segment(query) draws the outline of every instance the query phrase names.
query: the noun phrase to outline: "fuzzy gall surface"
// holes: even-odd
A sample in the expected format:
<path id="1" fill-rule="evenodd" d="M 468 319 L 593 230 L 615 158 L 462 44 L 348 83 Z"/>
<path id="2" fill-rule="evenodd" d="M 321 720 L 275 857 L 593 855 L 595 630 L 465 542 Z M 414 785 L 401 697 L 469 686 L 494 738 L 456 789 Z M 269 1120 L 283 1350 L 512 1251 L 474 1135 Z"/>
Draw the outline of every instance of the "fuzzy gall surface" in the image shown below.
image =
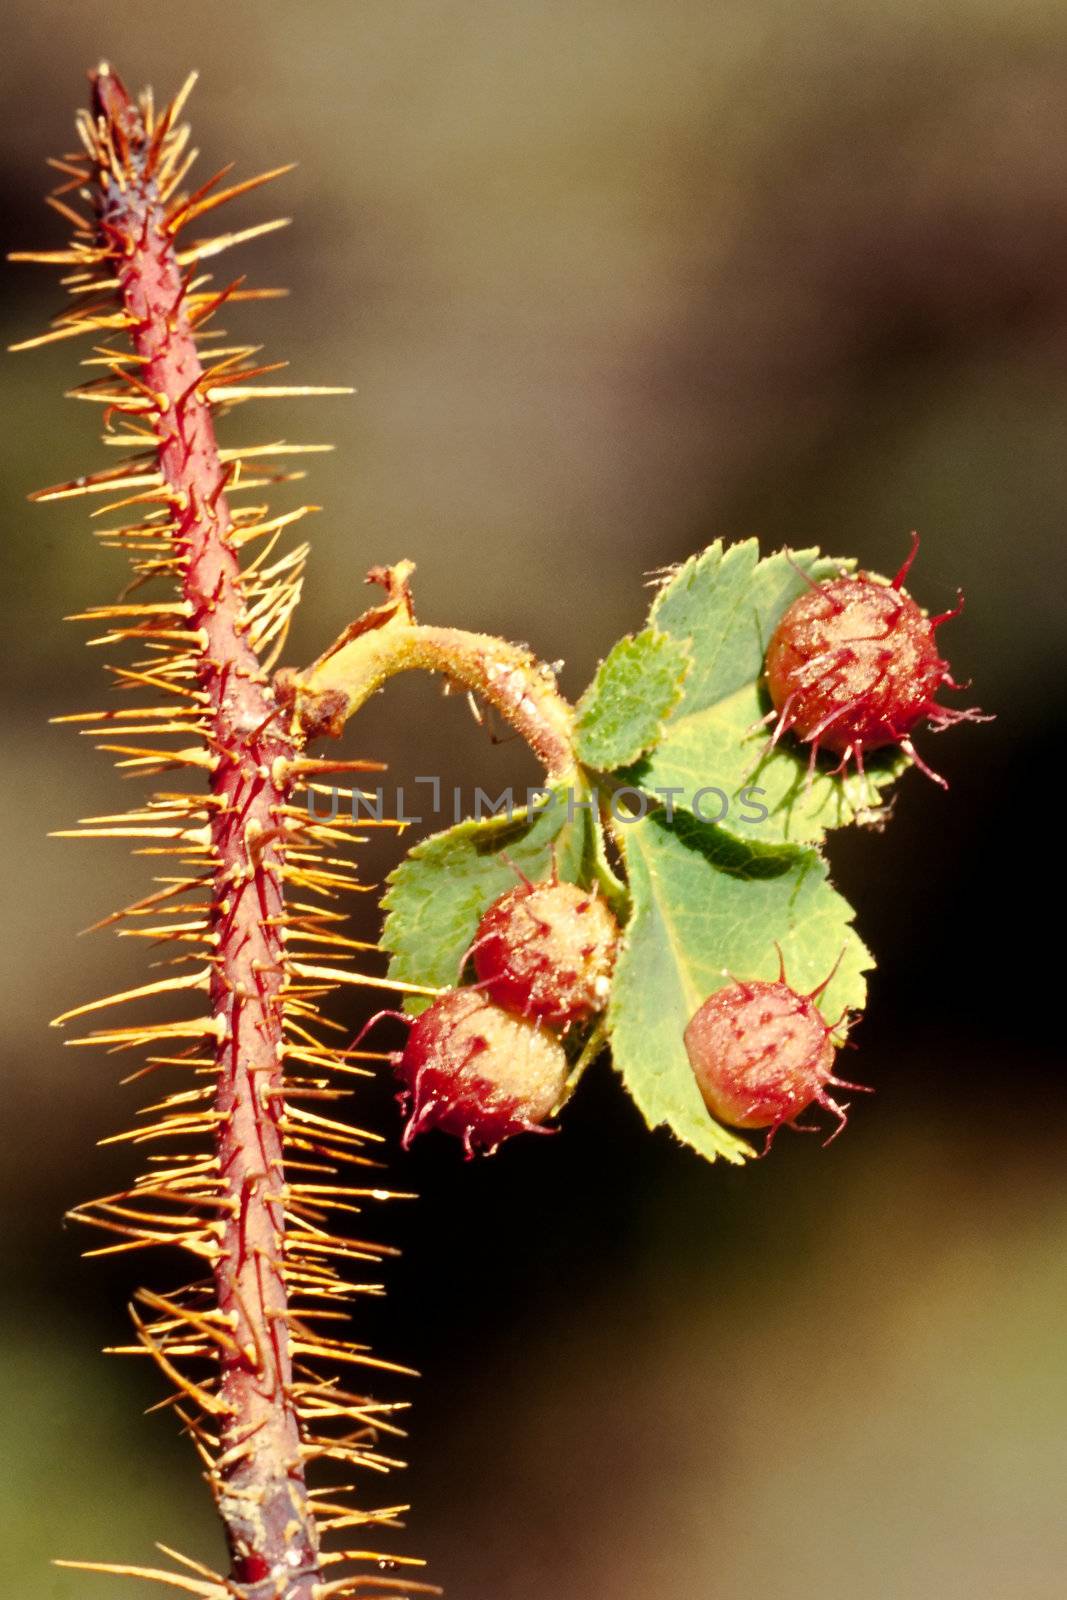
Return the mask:
<path id="1" fill-rule="evenodd" d="M 738 1128 L 774 1127 L 791 1122 L 813 1101 L 838 1110 L 827 1094 L 827 1085 L 835 1081 L 832 1076 L 836 1051 L 831 1030 L 811 996 L 798 994 L 784 981 L 735 982 L 713 993 L 696 1012 L 685 1031 L 685 1046 L 702 1096 L 709 1111 L 719 1121 Z"/>
<path id="2" fill-rule="evenodd" d="M 522 883 L 499 898 L 482 917 L 472 950 L 477 977 L 495 1003 L 523 1016 L 566 1026 L 586 1019 L 603 1009 L 607 1001 L 619 935 L 616 920 L 604 902 L 597 895 L 566 882 L 551 881 L 540 883 Z"/>
<path id="3" fill-rule="evenodd" d="M 950 669 L 937 650 L 936 629 L 947 617 L 929 618 L 900 586 L 863 573 L 829 580 L 802 594 L 786 611 L 772 636 L 766 658 L 766 682 L 779 719 L 775 738 L 788 729 L 803 741 L 862 763 L 863 753 L 896 744 L 909 749 L 909 735 L 924 718 L 941 727 L 971 714 L 938 706 L 933 698 L 943 683 L 953 686 Z"/>
<path id="4" fill-rule="evenodd" d="M 462 1138 L 469 1156 L 478 1148 L 492 1151 L 504 1140 L 520 1132 L 539 1130 L 562 1097 L 568 1073 L 568 1059 L 557 1037 L 545 1027 L 503 1010 L 478 989 L 456 989 L 440 997 L 413 1022 L 406 1045 L 393 1062 L 406 1087 L 401 1099 L 411 1111 L 404 1135 L 404 1147 L 423 1129 L 434 1127 Z"/>

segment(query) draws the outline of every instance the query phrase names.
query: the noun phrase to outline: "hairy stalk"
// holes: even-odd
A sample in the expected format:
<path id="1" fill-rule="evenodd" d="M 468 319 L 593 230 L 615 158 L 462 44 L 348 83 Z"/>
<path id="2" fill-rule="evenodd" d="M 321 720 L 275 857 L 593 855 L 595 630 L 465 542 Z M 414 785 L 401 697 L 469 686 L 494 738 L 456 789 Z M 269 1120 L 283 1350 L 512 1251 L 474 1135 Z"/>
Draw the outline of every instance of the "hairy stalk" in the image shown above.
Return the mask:
<path id="1" fill-rule="evenodd" d="M 198 348 L 221 305 L 273 292 L 209 287 L 199 263 L 274 223 L 178 248 L 177 235 L 199 216 L 287 168 L 220 190 L 221 172 L 190 196 L 181 187 L 191 158 L 178 116 L 188 88 L 157 114 L 149 93 L 135 102 L 107 66 L 93 75 L 93 113 L 78 124 L 84 150 L 54 163 L 67 178 L 52 202 L 75 227 L 71 248 L 24 257 L 67 264 L 75 306 L 28 346 L 89 332 L 129 336 L 130 351 L 98 344 L 89 364 L 106 370 L 75 393 L 105 406 L 110 440 L 139 452 L 119 467 L 43 491 L 35 499 L 120 493 L 108 509 L 136 506 L 137 521 L 104 533 L 104 543 L 133 555 L 136 588 L 163 579 L 177 586 L 177 599 L 96 607 L 83 616 L 107 624 L 100 644 L 136 641 L 146 653 L 129 668 L 114 669 L 119 689 L 149 690 L 156 704 L 66 718 L 113 737 L 181 738 L 181 746 L 105 743 L 134 772 L 189 770 L 206 779 L 207 793 L 165 793 L 123 816 L 86 819 L 77 835 L 140 838 L 148 854 L 178 857 L 184 872 L 104 922 L 149 920 L 121 930 L 175 947 L 178 974 L 70 1011 L 58 1023 L 101 1007 L 179 992 L 206 996 L 205 1017 L 100 1030 L 77 1042 L 152 1051 L 137 1077 L 177 1069 L 194 1083 L 153 1107 L 158 1118 L 124 1139 L 193 1141 L 194 1150 L 163 1158 L 128 1190 L 78 1209 L 75 1216 L 122 1238 L 118 1251 L 171 1241 L 209 1267 L 211 1276 L 166 1296 L 142 1289 L 133 1310 L 139 1352 L 151 1354 L 175 1390 L 171 1400 L 200 1451 L 228 1539 L 231 1572 L 224 1578 L 178 1556 L 182 1573 L 105 1564 L 101 1570 L 148 1577 L 211 1600 L 324 1600 L 328 1596 L 426 1592 L 426 1586 L 389 1573 L 407 1562 L 361 1549 L 325 1549 L 320 1535 L 370 1524 L 394 1527 L 398 1508 L 359 1510 L 341 1485 L 307 1489 L 309 1462 L 384 1470 L 396 1463 L 379 1451 L 380 1436 L 398 1431 L 386 1407 L 341 1384 L 337 1372 L 372 1364 L 364 1348 L 317 1332 L 316 1319 L 345 1320 L 337 1302 L 366 1285 L 345 1283 L 331 1263 L 378 1260 L 382 1247 L 333 1234 L 330 1217 L 385 1193 L 339 1183 L 338 1162 L 357 1160 L 368 1136 L 306 1105 L 339 1099 L 363 1052 L 340 1050 L 322 1036 L 321 998 L 340 982 L 396 988 L 342 964 L 363 947 L 337 930 L 343 916 L 319 903 L 358 886 L 337 851 L 353 838 L 345 823 L 317 824 L 300 801 L 317 773 L 374 768 L 374 763 L 307 758 L 268 677 L 298 598 L 305 546 L 277 558 L 277 538 L 303 511 L 272 518 L 262 505 L 234 510 L 233 493 L 290 477 L 268 459 L 312 447 L 273 445 L 223 452 L 216 441 L 214 413 L 254 397 L 328 391 L 255 386 L 254 346 L 214 347 L 206 368 Z M 93 208 L 87 219 L 60 197 L 74 190 Z M 260 551 L 241 571 L 245 547 Z"/>
<path id="2" fill-rule="evenodd" d="M 574 710 L 558 690 L 552 670 L 528 651 L 496 637 L 457 629 L 422 625 L 415 620 L 408 580 L 415 567 L 406 561 L 394 567 L 373 569 L 367 579 L 386 588 L 387 601 L 363 614 L 306 671 L 279 673 L 279 691 L 293 706 L 293 734 L 299 738 L 324 733 L 339 736 L 345 721 L 389 678 L 405 670 L 422 669 L 444 674 L 450 681 L 477 693 L 519 732 L 544 765 L 549 780 L 563 780 L 577 766 L 573 742 Z"/>

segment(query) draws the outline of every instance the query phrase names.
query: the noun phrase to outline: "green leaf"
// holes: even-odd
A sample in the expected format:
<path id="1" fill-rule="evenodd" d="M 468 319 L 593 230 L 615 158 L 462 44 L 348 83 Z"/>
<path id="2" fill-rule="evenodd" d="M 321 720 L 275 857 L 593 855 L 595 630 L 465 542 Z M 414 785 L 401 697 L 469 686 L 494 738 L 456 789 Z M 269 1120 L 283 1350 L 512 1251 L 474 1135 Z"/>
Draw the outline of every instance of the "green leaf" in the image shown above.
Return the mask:
<path id="1" fill-rule="evenodd" d="M 815 850 L 782 844 L 767 846 L 741 840 L 679 811 L 670 821 L 660 809 L 645 818 L 621 824 L 618 831 L 629 874 L 634 911 L 616 971 L 608 1017 L 615 1066 L 650 1127 L 664 1124 L 703 1156 L 741 1162 L 754 1152 L 747 1142 L 712 1119 L 704 1106 L 684 1047 L 683 1034 L 690 1019 L 709 994 L 735 978 L 777 978 L 780 946 L 788 982 L 800 992 L 810 992 L 840 963 L 818 1005 L 832 1023 L 846 1007 L 861 1008 L 865 997 L 864 973 L 874 962 L 851 926 L 853 909 L 829 884 L 826 866 Z"/>
<path id="2" fill-rule="evenodd" d="M 635 637 L 628 636 L 619 641 L 600 665 L 595 678 L 578 703 L 575 734 L 578 758 L 591 768 L 609 771 L 630 765 L 657 742 L 664 720 L 679 700 L 689 664 L 689 651 L 685 640 L 672 639 L 650 627 Z"/>
<path id="3" fill-rule="evenodd" d="M 762 682 L 765 652 L 774 628 L 788 606 L 805 590 L 805 573 L 816 581 L 838 574 L 844 565 L 810 550 L 760 559 L 755 539 L 724 549 L 720 541 L 682 565 L 656 597 L 650 616 L 650 624 L 676 641 L 690 643 L 691 665 L 681 695 L 655 747 L 626 776 L 626 780 L 651 792 L 673 790 L 678 804 L 739 836 L 765 841 L 816 842 L 827 829 L 859 820 L 876 820 L 881 802 L 877 792 L 909 765 L 899 750 L 872 753 L 867 759 L 867 784 L 855 773 L 834 776 L 820 763 L 808 783 L 809 750 L 787 734 L 769 751 L 770 727 L 761 724 L 772 706 Z"/>
<path id="4" fill-rule="evenodd" d="M 435 987 L 455 986 L 482 914 L 495 899 L 520 882 L 520 873 L 534 881 L 549 876 L 555 867 L 562 879 L 585 884 L 597 875 L 599 862 L 598 825 L 582 802 L 587 792 L 575 781 L 543 792 L 544 800 L 507 816 L 471 819 L 419 842 L 390 876 L 382 904 L 387 913 L 381 943 L 392 955 L 388 973 L 393 979 Z M 427 998 L 408 996 L 406 1008 L 418 1013 L 430 1003 Z"/>

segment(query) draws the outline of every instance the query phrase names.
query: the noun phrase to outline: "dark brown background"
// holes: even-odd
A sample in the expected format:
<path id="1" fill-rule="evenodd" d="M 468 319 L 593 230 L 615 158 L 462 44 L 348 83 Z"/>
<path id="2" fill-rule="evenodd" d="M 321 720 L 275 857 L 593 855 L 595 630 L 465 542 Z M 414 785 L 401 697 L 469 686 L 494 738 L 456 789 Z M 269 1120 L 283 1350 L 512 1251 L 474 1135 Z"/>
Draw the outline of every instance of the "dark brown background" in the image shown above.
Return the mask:
<path id="1" fill-rule="evenodd" d="M 422 615 L 528 639 L 577 694 L 607 646 L 644 615 L 643 573 L 722 535 L 823 546 L 893 571 L 915 525 L 925 534 L 915 592 L 939 610 L 962 582 L 969 608 L 942 638 L 998 722 L 922 744 L 953 781 L 949 797 L 909 775 L 887 833 L 834 841 L 834 870 L 881 962 L 852 1067 L 879 1087 L 832 1150 L 782 1137 L 771 1161 L 744 1172 L 714 1169 L 642 1130 L 604 1063 L 582 1089 L 562 1135 L 469 1167 L 433 1139 L 392 1173 L 423 1196 L 377 1218 L 404 1256 L 387 1270 L 389 1298 L 359 1314 L 382 1354 L 418 1365 L 408 1474 L 378 1492 L 414 1501 L 409 1542 L 457 1600 L 847 1600 L 1048 1600 L 1062 1593 L 1067 1489 L 1061 935 L 1056 912 L 1062 814 L 1051 766 L 1061 730 L 1067 407 L 1067 19 L 1053 0 L 1018 6 L 687 0 L 334 0 L 298 6 L 11 1 L 5 25 L 3 197 L 8 244 L 59 243 L 60 224 L 40 208 L 44 156 L 70 146 L 71 114 L 100 55 L 163 95 L 199 65 L 193 112 L 205 176 L 231 158 L 246 172 L 298 159 L 276 200 L 297 225 L 245 252 L 257 281 L 290 283 L 294 297 L 230 324 L 292 359 L 298 381 L 356 383 L 358 397 L 242 415 L 228 438 L 334 439 L 338 453 L 313 463 L 315 559 L 288 660 L 305 661 L 362 605 L 368 565 L 413 556 Z M 46 841 L 45 832 L 124 798 L 106 762 L 45 718 L 97 702 L 100 662 L 58 618 L 116 591 L 118 558 L 94 552 L 83 506 L 28 509 L 26 491 L 103 461 L 88 410 L 60 400 L 80 353 L 71 345 L 3 362 L 7 1006 L 5 1010 L 1 1517 L 6 1592 L 25 1597 L 131 1596 L 138 1587 L 48 1570 L 51 1554 L 147 1560 L 155 1537 L 216 1560 L 216 1533 L 192 1458 L 165 1417 L 139 1418 L 160 1391 L 146 1371 L 95 1354 L 124 1331 L 122 1306 L 143 1263 L 82 1264 L 61 1212 L 129 1169 L 92 1142 L 124 1124 L 136 1100 L 109 1059 L 62 1049 L 46 1018 L 143 971 L 143 951 L 74 934 L 145 880 L 122 850 Z M 400 682 L 351 730 L 349 749 L 492 788 L 535 775 L 514 744 L 495 745 L 427 682 Z M 6 338 L 36 331 L 59 299 L 44 268 L 7 271 Z M 360 1114 L 396 1132 L 384 1086 Z"/>

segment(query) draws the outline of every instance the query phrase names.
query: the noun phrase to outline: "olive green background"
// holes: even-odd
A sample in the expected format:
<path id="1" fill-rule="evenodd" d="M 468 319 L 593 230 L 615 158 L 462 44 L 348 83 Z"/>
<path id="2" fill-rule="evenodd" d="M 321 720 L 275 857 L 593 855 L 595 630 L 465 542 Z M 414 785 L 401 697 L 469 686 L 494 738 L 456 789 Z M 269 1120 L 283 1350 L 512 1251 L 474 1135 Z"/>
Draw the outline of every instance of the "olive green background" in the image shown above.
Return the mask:
<path id="1" fill-rule="evenodd" d="M 401 1548 L 424 1554 L 454 1600 L 953 1600 L 1053 1600 L 1067 1564 L 1067 1409 L 1062 954 L 1055 873 L 1064 818 L 1050 759 L 1060 743 L 1067 494 L 1067 16 L 1057 4 L 627 0 L 319 0 L 304 5 L 9 2 L 2 67 L 3 209 L 8 246 L 59 245 L 63 226 L 40 206 L 45 156 L 71 147 L 71 115 L 100 56 L 164 96 L 196 65 L 203 75 L 191 105 L 205 177 L 231 159 L 242 174 L 297 159 L 283 186 L 232 209 L 237 224 L 281 206 L 296 224 L 221 266 L 293 288 L 289 301 L 235 310 L 227 325 L 292 360 L 295 382 L 356 384 L 356 398 L 245 409 L 227 439 L 334 440 L 337 453 L 312 461 L 314 562 L 287 660 L 306 661 L 363 605 L 366 567 L 409 555 L 423 616 L 527 639 L 577 695 L 607 647 L 644 616 L 643 574 L 720 536 L 823 546 L 892 572 L 915 525 L 925 538 L 912 589 L 938 610 L 964 585 L 968 609 L 941 640 L 996 722 L 920 743 L 953 784 L 949 796 L 909 774 L 887 832 L 833 841 L 833 872 L 882 962 L 848 1070 L 878 1087 L 831 1150 L 783 1135 L 771 1160 L 744 1172 L 708 1167 L 641 1128 L 604 1063 L 583 1087 L 561 1134 L 468 1167 L 440 1140 L 390 1164 L 393 1182 L 421 1193 L 373 1219 L 404 1255 L 387 1267 L 388 1296 L 357 1313 L 381 1353 L 423 1372 L 381 1387 L 413 1401 L 409 1473 L 366 1494 L 415 1504 Z M 93 548 L 85 503 L 28 508 L 27 491 L 103 463 L 94 410 L 61 400 L 84 352 L 71 344 L 3 361 L 5 1002 L 0 1355 L 0 1572 L 18 1600 L 138 1596 L 139 1585 L 49 1569 L 51 1555 L 146 1561 L 155 1537 L 217 1562 L 218 1538 L 194 1459 L 167 1416 L 140 1415 L 161 1393 L 150 1372 L 96 1354 L 125 1333 L 123 1305 L 141 1272 L 164 1282 L 166 1261 L 82 1262 L 63 1209 L 123 1181 L 129 1158 L 93 1147 L 140 1103 L 112 1058 L 63 1049 L 47 1018 L 144 972 L 145 950 L 76 931 L 137 890 L 150 869 L 118 848 L 48 841 L 46 832 L 126 798 L 106 760 L 47 717 L 98 703 L 102 664 L 60 616 L 116 593 L 120 558 Z M 349 731 L 347 750 L 492 791 L 537 775 L 514 742 L 494 742 L 428 681 L 399 681 Z M 61 299 L 48 268 L 6 268 L 5 341 L 37 331 Z M 397 1114 L 383 1083 L 356 1112 L 395 1135 Z M 368 879 L 388 870 L 390 846 L 368 848 Z"/>

